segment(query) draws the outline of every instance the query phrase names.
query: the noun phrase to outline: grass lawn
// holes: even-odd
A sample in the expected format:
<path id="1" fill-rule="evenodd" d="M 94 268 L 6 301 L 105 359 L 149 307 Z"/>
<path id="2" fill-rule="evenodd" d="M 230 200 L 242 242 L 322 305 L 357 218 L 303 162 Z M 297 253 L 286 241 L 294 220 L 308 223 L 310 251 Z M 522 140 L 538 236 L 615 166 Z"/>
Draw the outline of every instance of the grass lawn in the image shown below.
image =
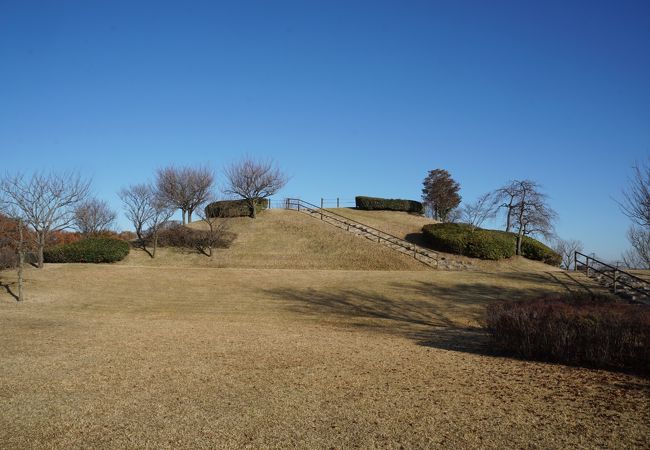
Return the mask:
<path id="1" fill-rule="evenodd" d="M 52 265 L 27 271 L 26 302 L 18 305 L 4 287 L 0 292 L 0 446 L 4 448 L 173 447 L 238 448 L 400 448 L 577 448 L 647 448 L 650 444 L 650 380 L 632 375 L 518 360 L 492 354 L 479 327 L 483 305 L 498 298 L 531 297 L 552 290 L 584 290 L 570 274 L 504 265 L 492 272 L 448 272 L 427 270 L 367 271 L 254 268 L 201 268 L 141 265 L 137 254 L 123 265 Z M 2 272 L 0 280 L 12 290 L 13 272 Z"/>

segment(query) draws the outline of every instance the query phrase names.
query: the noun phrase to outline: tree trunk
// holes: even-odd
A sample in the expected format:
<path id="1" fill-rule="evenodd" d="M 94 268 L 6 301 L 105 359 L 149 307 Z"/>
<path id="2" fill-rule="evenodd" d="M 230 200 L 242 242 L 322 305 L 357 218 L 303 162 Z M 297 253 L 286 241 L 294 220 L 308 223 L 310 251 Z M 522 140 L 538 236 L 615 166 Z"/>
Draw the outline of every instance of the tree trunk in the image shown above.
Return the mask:
<path id="1" fill-rule="evenodd" d="M 192 219 L 193 209 L 188 209 L 187 216 L 187 223 L 192 223 Z"/>
<path id="2" fill-rule="evenodd" d="M 158 233 L 156 230 L 153 234 L 153 245 L 152 258 L 155 258 L 157 248 L 158 240 Z"/>
<path id="3" fill-rule="evenodd" d="M 182 224 L 185 225 L 186 225 L 186 210 L 184 209 L 182 209 Z"/>
<path id="4" fill-rule="evenodd" d="M 23 295 L 23 278 L 24 256 L 24 247 L 23 224 L 21 219 L 19 222 L 19 245 L 18 254 L 19 258 L 17 274 L 18 276 L 18 301 L 22 302 L 24 298 Z"/>
<path id="5" fill-rule="evenodd" d="M 37 265 L 38 268 L 41 269 L 44 267 L 44 255 L 45 237 L 43 233 L 44 232 L 39 232 L 38 240 Z"/>
<path id="6" fill-rule="evenodd" d="M 254 219 L 256 219 L 256 203 L 253 199 L 253 201 L 249 202 L 249 207 L 251 211 L 250 217 Z"/>
<path id="7" fill-rule="evenodd" d="M 521 255 L 521 250 L 523 238 L 523 228 L 522 228 L 517 235 L 517 240 L 516 245 L 517 245 L 516 249 L 516 253 L 517 255 Z"/>

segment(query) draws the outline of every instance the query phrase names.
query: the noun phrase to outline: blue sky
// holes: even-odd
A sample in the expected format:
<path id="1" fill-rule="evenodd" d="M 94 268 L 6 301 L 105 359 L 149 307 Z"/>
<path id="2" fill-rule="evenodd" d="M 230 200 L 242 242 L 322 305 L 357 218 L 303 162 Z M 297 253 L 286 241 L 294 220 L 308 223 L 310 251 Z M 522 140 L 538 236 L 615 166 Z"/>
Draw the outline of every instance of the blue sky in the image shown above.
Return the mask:
<path id="1" fill-rule="evenodd" d="M 38 2 L 5 0 L 0 2 L 0 158 L 3 172 L 76 169 L 92 177 L 95 194 L 120 208 L 116 192 L 124 185 L 148 180 L 156 168 L 169 164 L 210 163 L 217 171 L 243 154 L 273 158 L 292 178 L 280 196 L 299 196 L 308 200 L 359 195 L 419 198 L 422 180 L 429 169 L 446 168 L 461 184 L 463 198 L 469 200 L 514 178 L 530 178 L 543 184 L 560 216 L 556 231 L 563 237 L 582 239 L 587 250 L 614 260 L 627 246 L 625 236 L 628 222 L 615 205 L 635 160 L 646 158 L 650 148 L 650 2 L 406 1 L 239 1 L 235 2 L 55 1 Z"/>

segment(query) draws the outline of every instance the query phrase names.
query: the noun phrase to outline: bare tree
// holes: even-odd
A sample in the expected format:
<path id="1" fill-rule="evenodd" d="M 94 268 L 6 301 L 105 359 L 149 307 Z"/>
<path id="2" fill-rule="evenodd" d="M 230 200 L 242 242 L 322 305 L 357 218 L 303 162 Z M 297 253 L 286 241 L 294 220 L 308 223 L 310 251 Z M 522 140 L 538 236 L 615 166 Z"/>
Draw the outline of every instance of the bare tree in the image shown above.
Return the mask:
<path id="1" fill-rule="evenodd" d="M 16 300 L 20 302 L 24 300 L 24 280 L 23 273 L 25 260 L 26 244 L 26 234 L 24 224 L 22 219 L 14 219 L 3 216 L 0 222 L 0 244 L 4 249 L 8 248 L 11 253 L 15 253 L 16 258 L 12 257 L 12 261 L 5 266 L 0 267 L 0 268 L 9 267 L 15 267 L 17 271 L 17 278 L 18 290 L 17 294 L 13 294 Z"/>
<path id="2" fill-rule="evenodd" d="M 126 217 L 130 220 L 134 227 L 139 243 L 144 250 L 153 258 L 155 257 L 157 248 L 159 231 L 164 224 L 170 219 L 173 214 L 174 210 L 168 207 L 158 196 L 155 189 L 151 185 L 145 184 L 137 184 L 121 190 L 119 195 L 123 203 Z M 152 252 L 147 249 L 147 241 L 152 242 Z"/>
<path id="3" fill-rule="evenodd" d="M 553 237 L 554 229 L 553 224 L 557 217 L 557 213 L 549 206 L 546 194 L 542 193 L 540 185 L 530 180 L 515 180 L 516 189 L 515 194 L 515 202 L 512 211 L 513 226 L 515 227 L 517 236 L 516 243 L 516 254 L 521 256 L 521 248 L 524 236 L 531 235 L 539 235 L 543 236 L 547 239 Z"/>
<path id="4" fill-rule="evenodd" d="M 95 235 L 108 230 L 114 222 L 118 214 L 104 201 L 93 198 L 85 201 L 78 206 L 75 210 L 75 226 L 83 235 Z"/>
<path id="5" fill-rule="evenodd" d="M 29 178 L 22 174 L 12 175 L 7 175 L 0 180 L 0 192 L 8 215 L 23 221 L 25 225 L 31 228 L 37 250 L 37 264 L 38 268 L 43 268 L 43 251 L 50 232 L 63 230 L 70 227 L 74 221 L 74 212 L 76 208 L 88 195 L 90 182 L 81 178 L 78 173 L 66 173 L 34 174 Z"/>
<path id="6" fill-rule="evenodd" d="M 122 189 L 118 194 L 123 204 L 125 216 L 133 225 L 139 242 L 143 244 L 145 240 L 144 234 L 146 229 L 146 225 L 150 219 L 153 213 L 152 203 L 154 202 L 154 194 L 150 186 L 146 184 L 137 184 Z"/>
<path id="7" fill-rule="evenodd" d="M 555 241 L 553 247 L 556 252 L 562 257 L 562 269 L 570 270 L 571 266 L 575 260 L 575 252 L 583 252 L 583 245 L 581 241 L 572 239 L 568 239 L 566 240 L 558 237 Z"/>
<path id="8" fill-rule="evenodd" d="M 448 171 L 443 169 L 430 170 L 423 182 L 422 197 L 424 203 L 428 205 L 432 214 L 433 218 L 442 222 L 448 221 L 450 212 L 459 206 L 462 197 L 459 195 L 460 185 L 453 179 Z"/>
<path id="9" fill-rule="evenodd" d="M 156 187 L 159 197 L 167 204 L 181 210 L 183 224 L 192 222 L 192 215 L 195 210 L 206 201 L 210 194 L 211 189 L 214 182 L 214 175 L 212 171 L 206 167 L 182 167 L 168 166 L 157 171 L 156 180 Z"/>
<path id="10" fill-rule="evenodd" d="M 496 205 L 500 208 L 504 208 L 506 211 L 506 219 L 505 232 L 511 232 L 513 212 L 517 202 L 517 198 L 520 192 L 520 180 L 515 180 L 509 182 L 509 183 L 498 189 L 493 194 Z"/>
<path id="11" fill-rule="evenodd" d="M 628 189 L 623 191 L 623 201 L 619 202 L 622 212 L 632 220 L 636 225 L 650 229 L 650 162 L 646 161 L 645 163 L 636 163 L 633 167 L 633 174 Z"/>
<path id="12" fill-rule="evenodd" d="M 627 236 L 632 248 L 626 251 L 623 255 L 623 262 L 628 268 L 643 269 L 650 269 L 650 231 L 649 229 L 637 226 L 632 226 L 628 231 Z"/>
<path id="13" fill-rule="evenodd" d="M 249 157 L 246 157 L 238 162 L 234 163 L 225 169 L 225 174 L 227 185 L 224 191 L 225 194 L 238 196 L 244 199 L 249 208 L 251 218 L 256 218 L 256 205 L 259 200 L 267 198 L 276 193 L 287 184 L 287 177 L 274 165 L 272 161 L 266 161 L 256 160 Z"/>
<path id="14" fill-rule="evenodd" d="M 493 192 L 489 192 L 480 196 L 472 203 L 465 203 L 462 208 L 462 221 L 469 224 L 475 228 L 481 227 L 486 220 L 494 218 L 497 213 L 497 206 L 498 202 Z"/>
<path id="15" fill-rule="evenodd" d="M 227 217 L 214 217 L 208 214 L 204 208 L 197 208 L 196 213 L 199 218 L 206 223 L 208 229 L 204 231 L 200 237 L 196 240 L 195 245 L 197 250 L 207 256 L 212 257 L 214 247 L 222 246 L 233 239 L 228 238 L 233 234 L 230 233 L 229 220 Z M 212 202 L 215 199 L 210 199 L 205 201 L 208 203 Z"/>

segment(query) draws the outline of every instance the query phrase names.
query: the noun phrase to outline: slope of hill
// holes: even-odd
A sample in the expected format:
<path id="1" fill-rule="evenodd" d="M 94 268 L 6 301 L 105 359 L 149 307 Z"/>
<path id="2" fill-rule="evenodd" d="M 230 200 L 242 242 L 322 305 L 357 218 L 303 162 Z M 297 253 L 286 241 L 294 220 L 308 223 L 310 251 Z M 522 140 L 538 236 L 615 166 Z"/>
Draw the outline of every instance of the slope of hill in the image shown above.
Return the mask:
<path id="1" fill-rule="evenodd" d="M 424 225 L 435 223 L 435 220 L 421 216 L 404 212 L 390 211 L 371 211 L 359 210 L 352 208 L 328 208 L 328 210 L 345 217 L 365 224 L 371 226 L 400 238 L 415 241 L 414 238 L 420 235 Z"/>
<path id="2" fill-rule="evenodd" d="M 218 249 L 213 257 L 209 258 L 196 252 L 167 248 L 159 248 L 157 257 L 153 260 L 143 252 L 135 250 L 120 264 L 137 265 L 163 265 L 208 267 L 307 269 L 366 270 L 430 270 L 429 268 L 407 256 L 368 240 L 348 233 L 295 211 L 277 210 L 269 210 L 261 213 L 257 219 L 243 218 L 228 219 L 229 229 L 239 235 L 229 249 Z M 195 222 L 189 226 L 197 228 L 206 227 L 205 223 Z"/>

